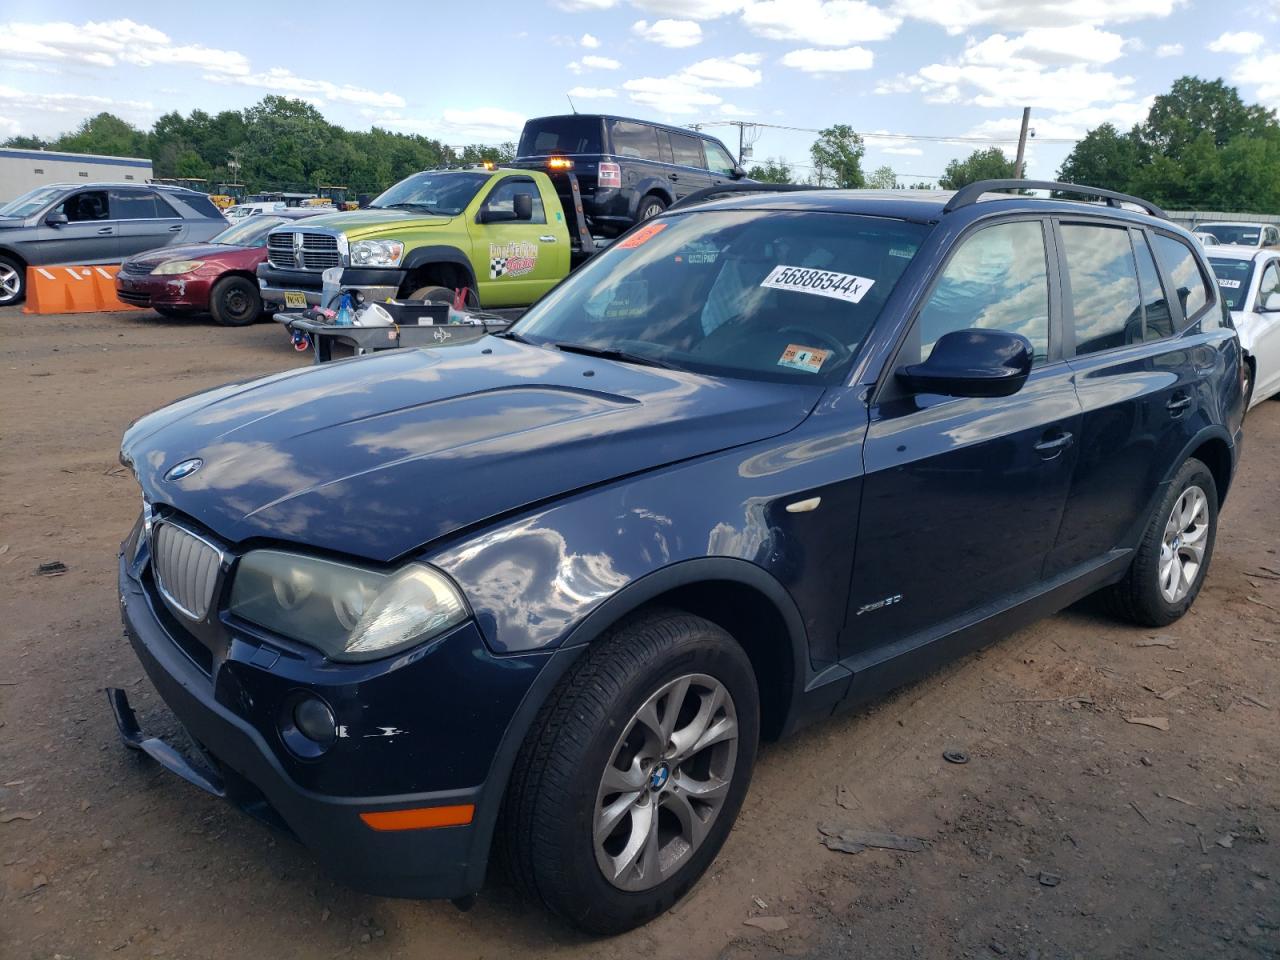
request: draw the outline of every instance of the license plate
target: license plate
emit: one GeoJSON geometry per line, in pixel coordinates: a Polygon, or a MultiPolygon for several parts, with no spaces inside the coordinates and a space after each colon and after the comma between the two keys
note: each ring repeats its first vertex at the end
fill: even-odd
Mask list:
{"type": "Polygon", "coordinates": [[[305,309],[307,306],[307,301],[305,293],[296,291],[285,291],[284,296],[286,306],[292,308],[301,308],[305,309]]]}

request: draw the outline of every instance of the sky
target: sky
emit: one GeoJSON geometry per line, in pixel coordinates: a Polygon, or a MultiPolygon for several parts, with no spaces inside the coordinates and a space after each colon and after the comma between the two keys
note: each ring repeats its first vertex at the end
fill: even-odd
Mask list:
{"type": "Polygon", "coordinates": [[[130,4],[6,1],[0,15],[0,139],[15,134],[55,135],[106,109],[144,128],[166,111],[241,109],[274,92],[311,101],[335,124],[354,129],[380,127],[432,136],[452,145],[514,141],[525,118],[577,109],[694,125],[721,137],[736,154],[739,131],[727,121],[749,122],[754,161],[783,158],[804,178],[815,129],[845,122],[866,137],[865,170],[889,164],[905,182],[935,179],[949,160],[994,143],[1013,155],[1023,106],[1032,108],[1027,176],[1050,179],[1079,136],[1108,120],[1124,130],[1144,118],[1152,99],[1183,74],[1225,78],[1249,101],[1280,108],[1280,0],[679,0],[423,0],[384,8],[322,2],[265,4],[226,0],[208,6],[132,0],[130,4]]]}

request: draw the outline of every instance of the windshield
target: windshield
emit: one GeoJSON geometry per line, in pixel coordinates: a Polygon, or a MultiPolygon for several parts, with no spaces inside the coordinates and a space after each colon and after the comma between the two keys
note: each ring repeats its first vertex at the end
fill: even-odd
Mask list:
{"type": "Polygon", "coordinates": [[[1200,232],[1213,234],[1219,244],[1257,246],[1261,235],[1261,228],[1253,225],[1203,224],[1196,228],[1200,232]]]}
{"type": "Polygon", "coordinates": [[[434,171],[415,174],[399,182],[380,195],[370,204],[370,208],[391,209],[403,209],[447,216],[454,216],[462,212],[491,175],[487,172],[444,172],[434,171]]]}
{"type": "Polygon", "coordinates": [[[0,207],[0,216],[15,218],[25,218],[37,212],[63,193],[66,188],[60,187],[38,187],[12,200],[0,207]]]}
{"type": "Polygon", "coordinates": [[[1226,302],[1229,310],[1234,311],[1242,310],[1248,293],[1253,270],[1253,260],[1210,257],[1209,260],[1217,281],[1221,294],[1226,302]]]}
{"type": "Polygon", "coordinates": [[[267,234],[274,228],[289,221],[283,217],[260,215],[244,219],[228,228],[212,238],[211,243],[216,244],[250,247],[265,246],[267,234]]]}
{"type": "Polygon", "coordinates": [[[533,157],[557,154],[592,154],[601,153],[601,121],[599,117],[575,116],[561,116],[528,121],[525,125],[517,152],[517,157],[533,157]]]}
{"type": "Polygon", "coordinates": [[[775,381],[838,382],[846,373],[889,296],[926,234],[927,227],[895,220],[839,214],[766,211],[706,211],[668,217],[640,227],[597,256],[534,307],[514,328],[515,335],[534,343],[624,354],[629,359],[716,375],[775,381]]]}

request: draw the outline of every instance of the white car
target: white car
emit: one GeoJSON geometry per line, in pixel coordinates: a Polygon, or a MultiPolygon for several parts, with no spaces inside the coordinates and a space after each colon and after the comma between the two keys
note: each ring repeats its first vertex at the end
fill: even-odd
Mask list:
{"type": "Polygon", "coordinates": [[[1212,234],[1218,244],[1250,247],[1255,248],[1280,247],[1280,227],[1273,225],[1254,222],[1218,222],[1197,224],[1195,228],[1196,233],[1212,234]]]}
{"type": "Polygon", "coordinates": [[[287,205],[283,201],[278,202],[258,202],[233,205],[224,211],[224,215],[231,223],[235,224],[248,217],[266,213],[272,213],[287,209],[287,205]]]}
{"type": "Polygon", "coordinates": [[[1221,245],[1204,248],[1215,274],[1219,287],[1237,329],[1248,367],[1248,381],[1245,388],[1246,408],[1280,393],[1280,250],[1221,245]]]}

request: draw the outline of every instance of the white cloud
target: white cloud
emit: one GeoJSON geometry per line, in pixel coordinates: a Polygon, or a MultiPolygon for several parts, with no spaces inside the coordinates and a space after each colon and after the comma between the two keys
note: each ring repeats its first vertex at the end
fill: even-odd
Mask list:
{"type": "Polygon", "coordinates": [[[156,112],[154,105],[148,101],[114,99],[97,95],[63,93],[51,94],[26,91],[0,84],[0,125],[7,127],[13,133],[21,132],[49,136],[66,131],[68,115],[79,118],[107,111],[133,122],[147,123],[154,119],[156,112]]]}
{"type": "Polygon", "coordinates": [[[1280,109],[1280,53],[1272,53],[1267,55],[1250,56],[1241,61],[1232,73],[1232,80],[1238,84],[1254,86],[1257,99],[1266,106],[1280,109]]]}
{"type": "MultiPolygon", "coordinates": [[[[1032,115],[1031,125],[1037,138],[1044,139],[1066,138],[1075,139],[1083,138],[1087,132],[1105,123],[1112,123],[1122,134],[1144,120],[1149,113],[1154,97],[1147,97],[1139,100],[1121,102],[1063,112],[1032,115]]],[[[965,136],[1015,139],[1020,132],[1021,114],[982,122],[970,130],[965,136]]]]}
{"type": "Polygon", "coordinates": [[[809,48],[794,50],[787,53],[780,59],[783,65],[811,73],[825,73],[853,71],[871,69],[875,56],[867,49],[857,46],[840,49],[817,49],[809,48]]]}
{"type": "Polygon", "coordinates": [[[380,127],[407,132],[419,133],[454,143],[470,142],[499,143],[516,139],[523,125],[525,115],[500,108],[481,107],[467,110],[445,110],[442,115],[425,117],[408,116],[392,111],[362,110],[362,114],[380,127]]]}
{"type": "Polygon", "coordinates": [[[1125,23],[1146,19],[1166,17],[1189,0],[1040,0],[910,0],[896,0],[895,13],[941,26],[954,36],[979,26],[1008,30],[1088,24],[1099,25],[1125,23]]]}
{"type": "Polygon", "coordinates": [[[661,16],[699,20],[715,19],[738,11],[747,5],[747,0],[632,0],[633,4],[648,13],[661,16]]]}
{"type": "Polygon", "coordinates": [[[1207,49],[1213,52],[1246,55],[1256,53],[1263,45],[1266,39],[1259,33],[1247,31],[1239,32],[1225,32],[1207,45],[1207,49]]]}
{"type": "Polygon", "coordinates": [[[678,73],[663,77],[643,77],[626,81],[623,86],[633,102],[670,114],[692,114],[708,107],[722,108],[723,99],[708,88],[734,87],[739,89],[758,85],[762,79],[761,71],[753,68],[762,60],[761,54],[741,53],[730,57],[706,59],[693,64],[678,73]]]}
{"type": "Polygon", "coordinates": [[[337,102],[376,107],[405,107],[405,99],[394,92],[379,92],[343,84],[339,85],[326,80],[317,80],[299,77],[286,68],[274,67],[262,73],[232,76],[209,74],[203,78],[209,82],[247,86],[300,97],[321,105],[327,102],[337,102]]]}
{"type": "Polygon", "coordinates": [[[1164,58],[1182,56],[1184,52],[1184,46],[1180,43],[1172,43],[1158,45],[1155,52],[1157,57],[1164,58]]]}
{"type": "Polygon", "coordinates": [[[741,16],[744,24],[753,34],[770,39],[795,40],[822,46],[849,46],[856,43],[882,41],[894,34],[902,19],[860,0],[764,0],[748,5],[741,16]]]}
{"type": "Polygon", "coordinates": [[[38,23],[12,22],[0,24],[0,60],[36,60],[86,64],[91,66],[112,67],[125,63],[143,67],[158,64],[194,66],[218,74],[243,75],[250,73],[249,59],[239,52],[194,45],[177,45],[164,33],[152,27],[126,19],[99,22],[90,21],[79,25],[64,21],[38,23]]]}
{"type": "Polygon", "coordinates": [[[890,146],[888,147],[880,147],[881,152],[894,155],[913,156],[923,156],[924,152],[921,148],[909,146],[890,146]]]}
{"type": "Polygon", "coordinates": [[[553,0],[553,5],[562,11],[569,12],[600,11],[609,9],[616,5],[619,0],[553,0]]]}
{"type": "Polygon", "coordinates": [[[614,59],[596,55],[585,55],[576,61],[570,62],[567,66],[572,73],[579,74],[587,70],[616,70],[621,67],[621,63],[614,59]]]}
{"type": "Polygon", "coordinates": [[[1018,36],[1010,37],[996,33],[977,43],[969,43],[964,54],[965,61],[978,64],[1001,65],[1017,59],[1047,65],[1083,62],[1102,64],[1112,62],[1124,54],[1126,42],[1120,35],[1101,30],[1091,24],[1060,27],[1032,28],[1018,36]]]}
{"type": "Polygon", "coordinates": [[[600,42],[598,38],[589,33],[584,33],[580,39],[579,42],[582,47],[589,49],[595,49],[600,47],[600,42]]]}
{"type": "Polygon", "coordinates": [[[683,48],[697,45],[703,39],[701,27],[693,20],[662,19],[651,23],[644,20],[636,21],[631,28],[633,33],[649,41],[671,48],[683,48]]]}
{"type": "Polygon", "coordinates": [[[745,117],[755,116],[755,111],[747,109],[728,103],[723,103],[718,107],[719,112],[722,116],[745,117]]]}
{"type": "Polygon", "coordinates": [[[568,95],[574,98],[586,100],[608,99],[617,97],[616,90],[609,88],[597,88],[581,86],[577,86],[568,91],[568,95]]]}

